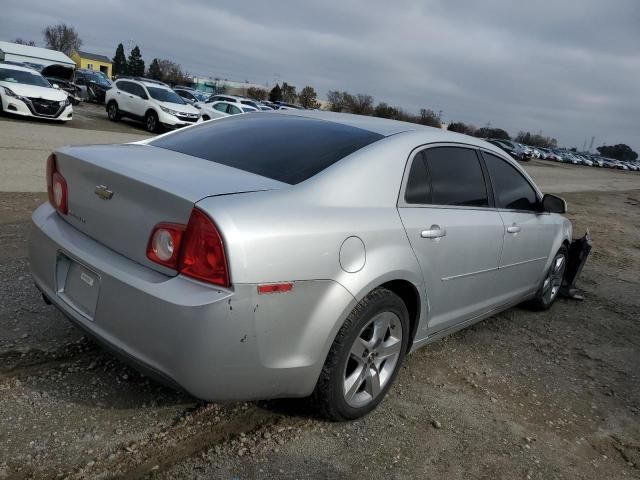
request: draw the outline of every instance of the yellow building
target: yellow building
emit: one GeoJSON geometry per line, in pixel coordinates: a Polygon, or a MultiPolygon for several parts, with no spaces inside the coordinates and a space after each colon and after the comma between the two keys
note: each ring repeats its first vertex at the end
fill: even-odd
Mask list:
{"type": "Polygon", "coordinates": [[[112,62],[108,57],[81,51],[75,51],[69,56],[75,61],[77,68],[89,69],[90,70],[100,71],[106,74],[110,79],[112,76],[112,62]]]}

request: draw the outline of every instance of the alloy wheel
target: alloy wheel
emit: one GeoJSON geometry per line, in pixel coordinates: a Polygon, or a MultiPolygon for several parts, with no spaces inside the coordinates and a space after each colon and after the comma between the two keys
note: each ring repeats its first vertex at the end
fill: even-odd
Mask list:
{"type": "Polygon", "coordinates": [[[394,313],[386,311],[376,315],[364,326],[352,344],[345,367],[343,385],[343,392],[344,398],[348,405],[355,408],[365,406],[376,398],[385,387],[391,378],[401,353],[403,336],[402,325],[399,317],[394,313]]]}
{"type": "Polygon", "coordinates": [[[554,301],[558,294],[561,287],[566,265],[566,258],[564,254],[561,253],[556,255],[548,274],[544,281],[543,288],[543,298],[546,303],[550,303],[554,301]]]}
{"type": "Polygon", "coordinates": [[[147,130],[150,132],[154,132],[156,128],[156,120],[155,116],[151,114],[147,116],[146,122],[147,130]]]}

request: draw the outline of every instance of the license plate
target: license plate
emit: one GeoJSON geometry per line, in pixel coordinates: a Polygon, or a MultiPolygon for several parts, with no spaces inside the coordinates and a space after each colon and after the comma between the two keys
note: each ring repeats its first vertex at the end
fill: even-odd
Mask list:
{"type": "Polygon", "coordinates": [[[57,276],[57,294],[64,302],[89,320],[93,321],[100,287],[100,276],[95,272],[78,262],[70,258],[62,253],[58,253],[56,270],[57,276]]]}

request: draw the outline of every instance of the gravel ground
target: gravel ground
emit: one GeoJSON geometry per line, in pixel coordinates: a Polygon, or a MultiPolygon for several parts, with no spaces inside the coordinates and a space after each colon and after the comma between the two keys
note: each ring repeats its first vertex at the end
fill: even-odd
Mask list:
{"type": "Polygon", "coordinates": [[[36,122],[0,118],[0,191],[26,190],[37,193],[0,193],[0,351],[0,478],[221,478],[432,478],[640,478],[640,292],[640,174],[538,162],[524,164],[544,191],[566,192],[576,235],[590,226],[595,245],[581,281],[587,299],[583,302],[560,300],[550,312],[534,313],[519,307],[509,310],[408,356],[396,383],[379,409],[367,418],[344,424],[327,423],[317,418],[306,401],[278,401],[221,405],[201,402],[146,379],[86,339],[52,307],[44,304],[29,278],[27,258],[28,222],[32,210],[46,198],[42,191],[46,152],[65,143],[119,142],[140,139],[142,131],[132,124],[107,122],[101,107],[83,104],[70,125],[52,126],[36,122]]]}
{"type": "Polygon", "coordinates": [[[317,418],[305,401],[278,401],[221,405],[204,403],[149,381],[82,337],[54,308],[44,304],[29,278],[26,254],[29,214],[45,195],[0,193],[0,322],[0,478],[273,478],[418,478],[640,478],[640,302],[638,273],[640,265],[640,190],[624,192],[566,194],[577,233],[590,225],[595,245],[581,281],[587,299],[583,302],[560,300],[551,311],[538,314],[516,307],[408,356],[395,386],[379,410],[362,420],[345,424],[328,423],[317,418]]]}

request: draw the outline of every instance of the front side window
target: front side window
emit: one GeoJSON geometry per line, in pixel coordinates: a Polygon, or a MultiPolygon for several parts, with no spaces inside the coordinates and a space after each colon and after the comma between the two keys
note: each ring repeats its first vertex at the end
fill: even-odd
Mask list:
{"type": "Polygon", "coordinates": [[[431,204],[431,188],[425,162],[424,152],[420,152],[414,156],[407,182],[405,194],[405,201],[410,204],[431,204]]]}
{"type": "Polygon", "coordinates": [[[439,205],[488,207],[488,197],[483,172],[475,151],[473,149],[457,147],[436,147],[425,150],[428,171],[431,179],[431,186],[432,204],[439,205]]]}
{"type": "Polygon", "coordinates": [[[483,152],[483,156],[490,176],[493,183],[497,206],[501,208],[517,210],[539,211],[539,204],[536,192],[524,176],[505,160],[489,153],[483,152]]]}
{"type": "Polygon", "coordinates": [[[228,107],[228,113],[232,115],[234,115],[242,113],[242,112],[239,108],[234,105],[229,104],[228,107]]]}

